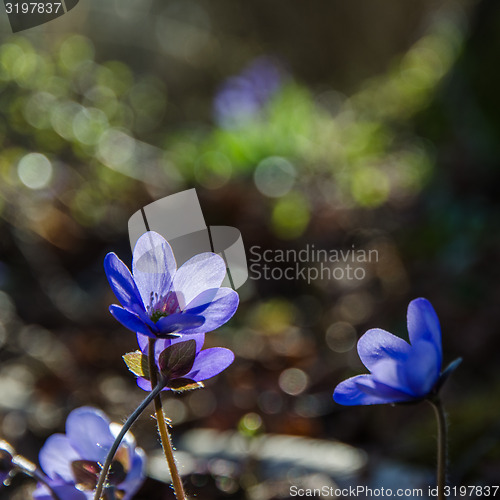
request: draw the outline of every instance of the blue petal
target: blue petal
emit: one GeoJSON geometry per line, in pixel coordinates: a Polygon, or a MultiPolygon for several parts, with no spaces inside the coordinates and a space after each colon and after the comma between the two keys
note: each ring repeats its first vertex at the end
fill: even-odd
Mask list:
{"type": "Polygon", "coordinates": [[[144,309],[143,301],[135,282],[129,270],[123,262],[113,253],[108,253],[104,260],[104,264],[105,272],[111,287],[116,297],[123,306],[128,309],[134,311],[138,309],[144,309]]]}
{"type": "MultiPolygon", "coordinates": [[[[139,348],[143,354],[148,355],[149,348],[149,344],[150,336],[137,333],[137,339],[139,346],[139,348]]],[[[160,352],[170,345],[172,339],[166,338],[168,339],[157,339],[155,345],[155,353],[158,349],[160,352]]]]}
{"type": "MultiPolygon", "coordinates": [[[[150,381],[142,377],[138,377],[136,381],[139,388],[140,388],[145,391],[150,392],[152,390],[150,381]]],[[[165,387],[161,390],[164,391],[169,391],[172,390],[168,387],[165,387]]]]}
{"type": "Polygon", "coordinates": [[[391,403],[401,401],[410,401],[416,398],[407,392],[385,384],[372,375],[373,376],[368,375],[368,376],[356,382],[357,386],[365,393],[380,397],[391,403]]]}
{"type": "Polygon", "coordinates": [[[154,337],[154,335],[149,328],[137,315],[130,312],[120,307],[112,304],[109,308],[110,313],[124,326],[132,331],[136,333],[141,333],[150,337],[154,337]]]}
{"type": "Polygon", "coordinates": [[[129,472],[126,477],[125,481],[119,484],[119,489],[124,490],[126,493],[122,500],[127,500],[131,499],[141,486],[145,479],[146,459],[143,449],[137,448],[133,452],[129,472]]]}
{"type": "Polygon", "coordinates": [[[218,347],[220,348],[211,348],[201,351],[197,356],[190,372],[185,377],[199,382],[210,378],[218,374],[228,367],[234,360],[234,353],[228,349],[218,347]]]}
{"type": "Polygon", "coordinates": [[[80,455],[82,459],[95,461],[103,463],[114,439],[109,427],[110,423],[104,413],[91,407],[81,407],[71,412],[66,421],[66,434],[72,446],[80,455]]]}
{"type": "Polygon", "coordinates": [[[372,375],[374,380],[384,385],[407,394],[414,399],[418,395],[409,387],[404,373],[406,360],[402,361],[389,358],[386,358],[377,363],[372,369],[372,375]]]}
{"type": "Polygon", "coordinates": [[[206,318],[203,325],[190,331],[189,333],[205,333],[216,329],[227,322],[234,314],[239,304],[239,298],[237,293],[233,290],[228,288],[215,289],[207,290],[199,295],[192,301],[188,305],[184,313],[202,315],[206,318]]]}
{"type": "Polygon", "coordinates": [[[176,293],[181,309],[183,309],[196,297],[206,290],[210,289],[219,288],[226,274],[226,266],[224,260],[217,254],[207,252],[196,255],[183,264],[176,273],[173,281],[172,290],[176,293]]]}
{"type": "Polygon", "coordinates": [[[156,324],[158,331],[157,336],[166,335],[172,333],[198,333],[197,328],[202,326],[206,320],[203,316],[192,313],[182,313],[177,313],[166,316],[159,319],[156,324]]]}
{"type": "Polygon", "coordinates": [[[74,478],[71,466],[71,462],[82,458],[76,450],[72,447],[68,438],[62,434],[55,434],[49,437],[41,449],[39,455],[39,459],[40,465],[47,476],[53,479],[61,478],[68,482],[74,481],[74,478]]]}
{"type": "Polygon", "coordinates": [[[407,320],[410,343],[413,345],[420,341],[427,341],[434,345],[440,359],[442,359],[441,330],[437,315],[429,301],[423,298],[419,298],[410,302],[408,307],[407,320]]]}
{"type": "Polygon", "coordinates": [[[156,293],[160,296],[166,295],[170,289],[176,268],[175,258],[169,244],[162,236],[155,232],[150,231],[145,233],[138,239],[133,252],[133,257],[132,270],[134,278],[145,306],[149,306],[151,301],[151,292],[156,293]]]}
{"type": "MultiPolygon", "coordinates": [[[[159,354],[165,349],[172,344],[178,342],[189,340],[195,340],[196,344],[196,354],[202,349],[204,342],[205,338],[205,334],[194,334],[187,337],[181,335],[177,338],[167,339],[160,339],[156,340],[155,345],[155,359],[158,360],[159,354]]],[[[145,354],[148,355],[149,347],[149,337],[138,333],[137,338],[140,350],[145,354]]]]}
{"type": "Polygon", "coordinates": [[[389,386],[379,381],[373,376],[368,376],[360,380],[357,380],[356,383],[361,390],[367,394],[377,396],[384,399],[387,403],[410,401],[414,399],[414,396],[406,391],[389,386]]]}
{"type": "Polygon", "coordinates": [[[438,381],[441,369],[441,360],[437,352],[433,343],[425,341],[420,341],[415,343],[408,358],[402,368],[401,378],[405,381],[406,386],[418,397],[423,397],[429,394],[438,381]]]}
{"type": "Polygon", "coordinates": [[[407,357],[410,350],[410,345],[402,339],[382,329],[375,328],[367,331],[358,341],[358,352],[362,362],[371,371],[376,364],[382,360],[390,358],[397,360],[403,360],[407,357]]]}
{"type": "MultiPolygon", "coordinates": [[[[150,381],[142,377],[138,377],[136,381],[139,388],[143,389],[144,391],[151,392],[152,389],[150,381]]],[[[165,388],[162,390],[169,390],[171,389],[165,388]]]]}
{"type": "Polygon", "coordinates": [[[157,361],[159,356],[159,355],[168,345],[172,345],[180,342],[184,342],[188,340],[194,340],[196,344],[196,355],[200,352],[203,347],[205,338],[205,334],[201,333],[197,334],[189,334],[189,336],[183,335],[176,338],[168,339],[168,344],[162,339],[158,340],[155,345],[155,355],[157,361]],[[162,345],[163,341],[166,344],[162,345]]]}
{"type": "Polygon", "coordinates": [[[369,375],[358,375],[341,382],[336,388],[333,395],[334,400],[340,404],[349,406],[360,405],[384,404],[412,400],[411,396],[395,390],[376,381],[369,375]]]}
{"type": "MultiPolygon", "coordinates": [[[[49,481],[50,485],[59,498],[63,500],[88,500],[89,496],[83,492],[79,490],[72,484],[66,484],[58,482],[49,481]]],[[[33,498],[36,500],[53,500],[54,498],[48,488],[44,485],[39,484],[37,488],[33,493],[33,498]]]]}

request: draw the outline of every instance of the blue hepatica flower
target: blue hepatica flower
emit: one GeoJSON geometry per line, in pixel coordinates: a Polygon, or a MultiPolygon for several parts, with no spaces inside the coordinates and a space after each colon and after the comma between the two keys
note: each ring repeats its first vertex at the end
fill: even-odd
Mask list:
{"type": "MultiPolygon", "coordinates": [[[[205,334],[194,334],[189,337],[190,341],[195,343],[193,351],[192,360],[175,376],[169,381],[174,383],[177,382],[181,385],[185,385],[190,383],[201,382],[214,376],[220,373],[230,365],[234,360],[234,355],[232,351],[228,349],[219,347],[204,349],[202,350],[205,338],[205,334]]],[[[160,339],[155,342],[155,361],[160,373],[162,372],[162,367],[159,359],[162,352],[170,346],[184,342],[186,339],[181,337],[172,339],[160,339]]],[[[144,335],[138,334],[137,337],[140,349],[144,355],[148,355],[149,338],[144,335]]],[[[138,386],[144,390],[151,391],[151,385],[150,381],[143,377],[138,377],[137,382],[138,386]]],[[[170,390],[169,384],[162,390],[170,390]]]]}
{"type": "Polygon", "coordinates": [[[122,307],[115,305],[110,306],[110,313],[129,330],[154,338],[166,338],[176,334],[186,334],[205,333],[216,329],[229,320],[237,309],[239,301],[238,294],[230,288],[221,287],[226,271],[225,261],[219,256],[209,252],[199,254],[190,259],[178,269],[171,247],[165,239],[156,232],[151,231],[143,234],[138,240],[133,252],[132,273],[114,253],[110,253],[105,257],[104,266],[109,283],[122,307]]]}
{"type": "MultiPolygon", "coordinates": [[[[41,467],[47,476],[47,483],[62,500],[91,500],[97,483],[102,464],[120,429],[120,425],[111,423],[101,411],[90,407],[82,407],[70,412],[66,422],[66,434],[55,434],[48,438],[40,452],[39,459],[41,467]]],[[[115,497],[125,500],[130,500],[140,487],[144,479],[145,457],[143,450],[135,446],[135,440],[131,434],[127,434],[115,455],[108,477],[108,484],[115,489],[115,497]]],[[[46,486],[39,484],[33,495],[36,500],[54,500],[46,486]]]]}
{"type": "Polygon", "coordinates": [[[333,397],[337,403],[345,405],[364,405],[416,401],[425,398],[435,391],[441,384],[446,374],[441,375],[442,361],[441,332],[438,318],[430,302],[423,298],[418,298],[409,303],[407,320],[410,343],[382,329],[370,329],[358,340],[358,353],[363,363],[372,373],[353,377],[342,382],[336,387],[333,397]]]}
{"type": "Polygon", "coordinates": [[[226,80],[218,91],[214,101],[214,110],[215,118],[219,125],[226,128],[236,128],[257,117],[261,111],[283,84],[284,73],[279,62],[268,56],[262,56],[255,60],[237,76],[233,76],[226,80]]]}

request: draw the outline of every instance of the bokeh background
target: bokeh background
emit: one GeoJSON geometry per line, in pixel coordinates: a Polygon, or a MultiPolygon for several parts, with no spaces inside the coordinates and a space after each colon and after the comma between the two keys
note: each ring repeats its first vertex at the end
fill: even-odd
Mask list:
{"type": "MultiPolygon", "coordinates": [[[[442,323],[445,363],[461,355],[464,361],[443,392],[450,423],[451,484],[497,484],[500,473],[499,283],[500,111],[499,95],[500,5],[497,1],[360,0],[302,1],[82,0],[70,13],[45,25],[12,35],[6,16],[0,15],[0,435],[35,463],[39,449],[49,434],[62,431],[68,411],[81,405],[96,405],[120,422],[144,397],[120,356],[137,348],[134,336],[114,321],[107,309],[114,300],[101,265],[106,252],[114,251],[130,264],[127,221],[142,206],[170,194],[196,186],[208,225],[230,225],[240,229],[247,249],[257,244],[263,249],[377,249],[380,260],[365,266],[365,280],[249,280],[241,290],[241,307],[229,324],[207,336],[207,345],[229,347],[237,354],[234,364],[200,391],[165,399],[189,492],[202,500],[289,498],[289,484],[389,487],[426,487],[433,482],[435,431],[432,410],[426,404],[344,408],[333,403],[332,393],[338,381],[363,371],[354,343],[367,328],[381,327],[405,337],[406,304],[419,295],[433,303],[442,323]]],[[[171,499],[152,418],[143,415],[133,433],[152,458],[150,475],[137,499],[171,499]]],[[[34,483],[18,476],[0,498],[27,499],[34,483]]]]}

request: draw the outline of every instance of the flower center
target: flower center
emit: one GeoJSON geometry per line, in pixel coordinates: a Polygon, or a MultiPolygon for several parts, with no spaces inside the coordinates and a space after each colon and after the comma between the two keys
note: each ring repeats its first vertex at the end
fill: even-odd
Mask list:
{"type": "Polygon", "coordinates": [[[150,297],[150,305],[146,307],[152,321],[156,323],[160,318],[176,313],[180,312],[181,310],[177,296],[176,292],[170,291],[165,295],[160,297],[157,293],[151,292],[150,297]]]}

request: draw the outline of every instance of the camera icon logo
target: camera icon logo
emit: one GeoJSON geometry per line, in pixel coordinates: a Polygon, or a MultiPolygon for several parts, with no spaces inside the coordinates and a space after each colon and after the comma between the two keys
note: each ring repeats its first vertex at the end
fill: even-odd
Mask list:
{"type": "Polygon", "coordinates": [[[236,290],[244,284],[248,278],[248,272],[246,256],[241,234],[237,228],[226,226],[207,226],[203,214],[195,188],[171,195],[151,203],[133,214],[130,218],[128,224],[130,243],[132,251],[139,237],[147,231],[155,231],[165,238],[171,246],[179,267],[192,257],[203,252],[212,252],[220,255],[226,263],[227,272],[222,286],[230,287],[236,290]]]}

